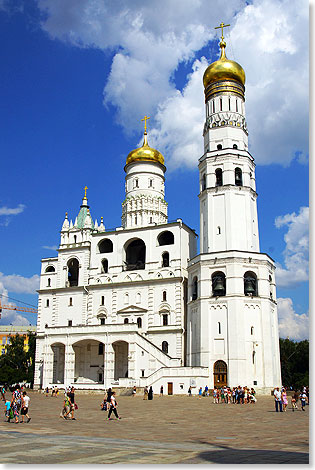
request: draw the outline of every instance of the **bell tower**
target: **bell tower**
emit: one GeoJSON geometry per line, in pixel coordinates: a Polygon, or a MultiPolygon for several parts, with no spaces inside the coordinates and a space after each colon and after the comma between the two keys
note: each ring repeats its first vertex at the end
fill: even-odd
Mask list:
{"type": "Polygon", "coordinates": [[[226,46],[223,34],[224,23],[221,24],[220,58],[209,65],[204,74],[203,79],[205,97],[204,154],[199,160],[200,199],[200,254],[190,261],[188,269],[189,298],[187,320],[187,365],[209,367],[209,387],[227,385],[231,387],[240,385],[266,392],[281,383],[279,344],[274,262],[266,253],[260,253],[254,159],[248,150],[248,133],[245,114],[245,72],[237,62],[228,59],[225,52],[226,46]]]}
{"type": "Polygon", "coordinates": [[[204,154],[199,163],[200,181],[200,244],[202,253],[234,249],[238,250],[259,251],[259,240],[256,199],[255,170],[254,160],[248,151],[248,134],[245,113],[245,73],[242,67],[237,63],[227,59],[225,52],[226,45],[223,35],[223,26],[229,26],[221,23],[222,33],[220,44],[221,52],[221,58],[208,66],[204,74],[203,80],[204,84],[206,116],[203,135],[204,139],[204,154]]]}

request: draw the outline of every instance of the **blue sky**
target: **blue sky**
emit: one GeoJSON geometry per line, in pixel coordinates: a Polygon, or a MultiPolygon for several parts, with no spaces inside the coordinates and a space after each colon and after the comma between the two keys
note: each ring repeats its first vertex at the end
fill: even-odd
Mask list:
{"type": "MultiPolygon", "coordinates": [[[[246,73],[246,104],[251,154],[255,157],[261,251],[268,253],[277,262],[280,334],[301,340],[308,335],[308,89],[307,51],[308,3],[294,1],[253,1],[210,2],[212,9],[206,1],[195,2],[165,0],[158,11],[155,0],[144,6],[137,0],[131,4],[126,0],[117,2],[98,0],[33,0],[26,2],[2,0],[0,4],[0,56],[2,73],[0,79],[0,149],[1,161],[0,226],[0,293],[33,305],[37,304],[38,277],[41,258],[57,255],[52,248],[59,244],[59,233],[66,210],[73,220],[79,211],[84,185],[88,186],[88,197],[93,219],[103,216],[106,227],[119,227],[124,193],[124,164],[129,151],[138,146],[142,138],[142,117],[149,114],[149,143],[161,151],[166,159],[166,199],[169,204],[169,220],[179,218],[199,232],[198,159],[202,153],[202,129],[204,120],[202,75],[207,63],[217,59],[218,41],[214,27],[221,21],[232,24],[226,38],[228,57],[241,63],[246,73]],[[278,18],[275,26],[270,25],[270,17],[278,18]]],[[[4,312],[0,323],[36,323],[35,315],[4,312]]]]}

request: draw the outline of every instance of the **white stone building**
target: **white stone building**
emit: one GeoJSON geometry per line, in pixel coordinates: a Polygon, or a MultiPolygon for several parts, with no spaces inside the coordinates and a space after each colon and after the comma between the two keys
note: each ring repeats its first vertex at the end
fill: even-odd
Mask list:
{"type": "Polygon", "coordinates": [[[220,59],[209,66],[204,75],[206,106],[206,120],[204,128],[204,155],[199,159],[200,181],[200,254],[197,254],[196,233],[180,220],[168,222],[167,207],[164,197],[165,168],[163,155],[148,145],[146,127],[143,146],[128,155],[125,168],[125,199],[122,205],[122,226],[113,231],[106,231],[103,221],[93,223],[85,192],[79,213],[73,225],[66,215],[62,228],[58,257],[42,259],[42,264],[38,311],[35,386],[75,384],[76,388],[126,387],[152,385],[156,393],[162,384],[166,393],[187,393],[188,386],[199,387],[227,384],[231,386],[244,385],[266,392],[281,383],[274,264],[268,255],[260,253],[256,199],[254,159],[248,151],[248,134],[245,117],[245,74],[241,66],[225,57],[225,44],[222,37],[220,59]]]}

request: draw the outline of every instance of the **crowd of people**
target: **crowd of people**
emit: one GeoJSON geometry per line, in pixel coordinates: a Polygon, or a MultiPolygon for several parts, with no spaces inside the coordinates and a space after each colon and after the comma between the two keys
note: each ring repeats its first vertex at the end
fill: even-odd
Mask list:
{"type": "Polygon", "coordinates": [[[25,417],[28,424],[31,420],[31,418],[28,413],[29,408],[30,398],[27,393],[23,386],[17,385],[13,388],[12,396],[11,399],[5,397],[8,392],[7,392],[5,387],[1,387],[1,395],[4,402],[5,410],[5,417],[8,423],[13,419],[16,424],[20,423],[24,423],[25,417]],[[19,417],[21,418],[19,421],[19,417]]]}
{"type": "MultiPolygon", "coordinates": [[[[291,394],[291,402],[292,408],[291,406],[292,411],[299,410],[298,405],[299,399],[301,403],[301,411],[305,411],[306,404],[309,404],[309,387],[303,387],[300,391],[296,390],[291,394]]],[[[276,412],[287,412],[288,400],[287,391],[285,387],[280,388],[275,388],[273,393],[275,402],[275,408],[276,412]]]]}
{"type": "MultiPolygon", "coordinates": [[[[203,397],[209,397],[211,394],[213,398],[213,403],[217,404],[221,403],[230,404],[243,404],[256,403],[257,399],[256,396],[256,392],[253,388],[249,389],[247,386],[243,387],[239,386],[237,387],[233,387],[223,386],[219,388],[215,386],[211,393],[209,386],[205,386],[204,390],[200,386],[198,393],[199,398],[203,397]]],[[[188,395],[191,395],[191,386],[188,391],[188,395]]]]}

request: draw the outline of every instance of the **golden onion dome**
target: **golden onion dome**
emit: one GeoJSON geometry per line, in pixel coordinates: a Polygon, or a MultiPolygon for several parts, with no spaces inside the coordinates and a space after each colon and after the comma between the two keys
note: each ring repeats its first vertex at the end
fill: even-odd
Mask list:
{"type": "Polygon", "coordinates": [[[162,154],[157,150],[152,148],[148,145],[147,137],[147,133],[145,130],[144,135],[144,141],[142,147],[136,149],[131,151],[127,156],[126,165],[135,162],[139,162],[143,161],[150,162],[156,162],[164,165],[164,158],[162,154]]]}
{"type": "Polygon", "coordinates": [[[245,84],[245,73],[242,67],[237,62],[227,59],[225,52],[226,43],[221,39],[220,45],[221,51],[221,55],[220,59],[210,64],[206,70],[203,77],[204,88],[207,88],[211,83],[224,80],[234,80],[240,83],[244,86],[245,84]]]}

